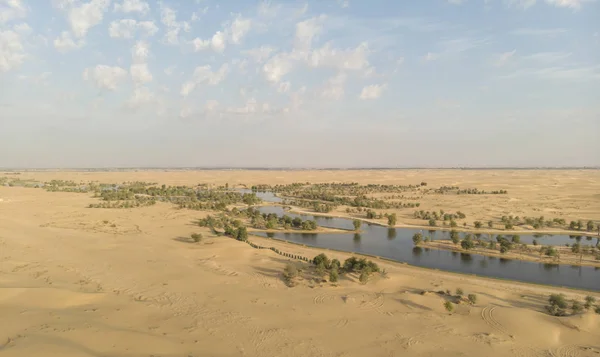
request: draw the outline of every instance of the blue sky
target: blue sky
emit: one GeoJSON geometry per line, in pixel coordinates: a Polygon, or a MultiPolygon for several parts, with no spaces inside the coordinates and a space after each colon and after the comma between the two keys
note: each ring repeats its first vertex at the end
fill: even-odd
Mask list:
{"type": "Polygon", "coordinates": [[[443,0],[397,1],[322,0],[318,1],[98,0],[0,0],[0,167],[236,166],[355,167],[384,166],[600,166],[600,0],[443,0]]]}

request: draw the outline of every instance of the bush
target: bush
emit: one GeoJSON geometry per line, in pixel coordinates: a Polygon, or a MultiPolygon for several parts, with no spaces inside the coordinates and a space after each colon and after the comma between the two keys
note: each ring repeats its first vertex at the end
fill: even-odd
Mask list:
{"type": "Polygon", "coordinates": [[[394,227],[396,225],[397,221],[397,217],[395,213],[388,215],[388,224],[390,227],[394,227]]]}
{"type": "Polygon", "coordinates": [[[436,226],[437,224],[436,225],[436,220],[432,218],[428,221],[429,226],[436,226]]]}
{"type": "Polygon", "coordinates": [[[600,306],[598,306],[595,308],[595,312],[598,314],[600,314],[600,306]]]}
{"type": "Polygon", "coordinates": [[[574,314],[575,313],[579,313],[583,310],[583,306],[582,306],[581,302],[577,301],[578,300],[573,300],[571,308],[574,314]]]}
{"type": "Polygon", "coordinates": [[[286,285],[291,287],[294,286],[294,278],[298,276],[298,271],[296,267],[295,266],[291,264],[287,264],[284,270],[283,274],[286,285]]]}
{"type": "Polygon", "coordinates": [[[332,282],[337,282],[339,277],[338,270],[336,269],[332,269],[329,275],[329,281],[332,282]]]}
{"type": "Polygon", "coordinates": [[[518,235],[512,235],[511,240],[514,243],[519,244],[520,242],[520,236],[518,235]]]}
{"type": "Polygon", "coordinates": [[[453,302],[448,301],[447,300],[444,304],[445,309],[449,312],[452,312],[454,308],[453,304],[451,303],[453,302]]]}
{"type": "Polygon", "coordinates": [[[473,294],[469,294],[468,297],[468,299],[471,304],[475,304],[477,301],[477,295],[473,294]]]}
{"type": "Polygon", "coordinates": [[[417,246],[421,243],[423,238],[421,233],[415,233],[412,238],[414,245],[418,245],[417,246]]]}
{"type": "Polygon", "coordinates": [[[547,305],[546,308],[550,315],[557,316],[566,316],[566,310],[562,308],[560,308],[556,305],[547,305]]]}
{"type": "Polygon", "coordinates": [[[536,239],[533,240],[533,245],[536,246],[538,245],[538,243],[536,239]]]}
{"type": "Polygon", "coordinates": [[[509,250],[508,246],[504,245],[501,245],[500,250],[501,253],[503,254],[508,252],[509,250]]]}
{"type": "Polygon", "coordinates": [[[357,220],[353,220],[353,224],[355,231],[358,231],[360,229],[361,225],[361,221],[356,219],[357,220]]]}
{"type": "Polygon", "coordinates": [[[556,306],[561,309],[566,309],[568,305],[564,294],[551,294],[549,298],[549,304],[552,306],[556,306]]]}
{"type": "Polygon", "coordinates": [[[317,265],[317,266],[321,264],[326,268],[330,268],[331,264],[331,263],[328,257],[323,253],[321,253],[313,258],[313,264],[317,265]]]}
{"type": "Polygon", "coordinates": [[[363,284],[366,284],[368,281],[370,273],[371,272],[367,270],[369,269],[364,269],[361,273],[359,277],[359,281],[363,284]]]}
{"type": "Polygon", "coordinates": [[[457,222],[453,220],[451,220],[450,224],[452,228],[458,227],[457,226],[457,222]]]}
{"type": "Polygon", "coordinates": [[[248,237],[248,235],[246,227],[242,226],[243,227],[239,227],[236,233],[236,239],[242,241],[246,241],[248,237]]]}
{"type": "Polygon", "coordinates": [[[466,250],[470,250],[470,249],[474,248],[474,242],[469,238],[467,238],[461,241],[461,247],[466,250]]]}
{"type": "Polygon", "coordinates": [[[475,221],[474,223],[474,227],[478,229],[481,228],[482,228],[482,222],[478,221],[475,221]]]}
{"type": "Polygon", "coordinates": [[[592,296],[586,296],[585,301],[585,307],[586,309],[590,309],[594,304],[596,302],[596,298],[592,296]]]}
{"type": "Polygon", "coordinates": [[[326,272],[326,268],[324,264],[324,262],[320,262],[316,267],[316,274],[321,277],[325,276],[326,272]]]}
{"type": "Polygon", "coordinates": [[[341,264],[339,260],[337,259],[332,259],[330,265],[332,270],[333,269],[339,270],[341,268],[341,264]]]}
{"type": "Polygon", "coordinates": [[[456,291],[456,295],[460,297],[462,297],[464,293],[462,289],[461,288],[457,288],[456,291]]]}
{"type": "Polygon", "coordinates": [[[190,235],[192,236],[191,237],[194,242],[199,243],[202,239],[202,234],[194,233],[190,235]]]}
{"type": "Polygon", "coordinates": [[[450,233],[450,237],[453,243],[455,244],[459,244],[460,240],[458,232],[455,230],[451,230],[450,233]]]}

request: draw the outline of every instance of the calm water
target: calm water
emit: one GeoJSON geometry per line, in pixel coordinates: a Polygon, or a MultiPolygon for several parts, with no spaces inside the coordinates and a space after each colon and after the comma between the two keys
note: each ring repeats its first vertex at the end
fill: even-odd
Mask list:
{"type": "MultiPolygon", "coordinates": [[[[400,228],[390,228],[363,223],[360,235],[353,232],[343,233],[254,233],[263,236],[267,236],[316,247],[335,249],[344,251],[368,254],[387,258],[413,265],[456,272],[535,283],[586,289],[600,291],[600,269],[592,267],[584,267],[538,263],[482,256],[474,254],[460,253],[413,246],[412,237],[414,233],[419,232],[434,239],[448,239],[448,232],[400,228]]],[[[285,211],[279,206],[260,207],[260,212],[267,213],[286,214],[292,217],[300,217],[304,219],[315,219],[320,226],[332,228],[353,230],[352,220],[346,219],[293,214],[285,211]]],[[[550,237],[536,238],[540,244],[560,244],[576,241],[568,236],[555,235],[550,237]]],[[[530,242],[535,238],[531,235],[520,235],[521,242],[530,242]]],[[[596,240],[588,241],[583,236],[581,244],[595,244],[596,240]]],[[[482,239],[488,239],[486,234],[482,234],[482,239]]]]}

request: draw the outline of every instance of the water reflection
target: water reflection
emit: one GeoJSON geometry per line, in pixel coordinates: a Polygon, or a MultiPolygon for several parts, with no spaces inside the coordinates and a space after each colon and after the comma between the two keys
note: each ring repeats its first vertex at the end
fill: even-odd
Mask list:
{"type": "MultiPolygon", "coordinates": [[[[512,264],[510,259],[492,257],[428,248],[426,243],[423,247],[415,247],[411,238],[416,232],[429,233],[419,229],[397,228],[363,224],[361,233],[353,232],[352,220],[334,217],[326,218],[318,216],[317,220],[319,225],[325,227],[349,230],[343,233],[314,233],[266,232],[257,234],[312,246],[373,255],[421,266],[451,271],[537,283],[600,290],[598,269],[591,267],[583,267],[579,269],[558,269],[551,264],[549,268],[545,264],[515,260],[512,264]]],[[[293,218],[311,219],[311,216],[286,212],[279,206],[263,206],[258,209],[263,213],[274,213],[280,216],[286,214],[293,218]]],[[[539,245],[551,245],[553,241],[562,244],[571,240],[565,234],[549,237],[539,238],[539,245]]],[[[429,236],[438,238],[448,236],[448,232],[437,231],[429,236]]],[[[523,235],[519,237],[523,243],[534,239],[532,235],[523,235]]]]}
{"type": "Polygon", "coordinates": [[[390,240],[392,240],[396,238],[397,236],[397,230],[394,228],[388,228],[387,233],[387,238],[390,240]]]}

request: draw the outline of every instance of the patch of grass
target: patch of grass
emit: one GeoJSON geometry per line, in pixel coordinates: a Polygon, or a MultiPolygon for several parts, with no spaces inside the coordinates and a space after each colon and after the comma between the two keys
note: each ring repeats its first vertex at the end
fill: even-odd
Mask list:
{"type": "Polygon", "coordinates": [[[468,297],[468,299],[471,304],[475,304],[477,301],[477,295],[473,294],[469,294],[468,297]]]}
{"type": "Polygon", "coordinates": [[[444,304],[445,309],[449,312],[452,312],[454,308],[454,307],[453,303],[449,301],[446,301],[444,304]]]}
{"type": "Polygon", "coordinates": [[[202,234],[197,233],[193,233],[192,235],[191,233],[191,239],[196,243],[202,242],[201,241],[203,237],[202,234]]]}

